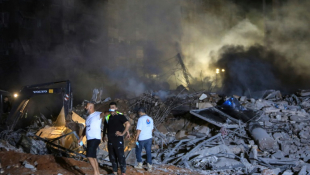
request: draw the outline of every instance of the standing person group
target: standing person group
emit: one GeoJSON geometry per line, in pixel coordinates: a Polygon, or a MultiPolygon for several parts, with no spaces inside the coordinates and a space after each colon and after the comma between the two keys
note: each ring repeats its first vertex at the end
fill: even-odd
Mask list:
{"type": "Polygon", "coordinates": [[[113,172],[116,175],[117,175],[118,163],[120,164],[122,175],[125,175],[126,169],[126,165],[124,151],[124,141],[123,137],[128,131],[128,137],[130,137],[128,130],[130,126],[130,124],[124,115],[123,115],[117,111],[117,104],[114,102],[110,102],[109,108],[110,114],[105,117],[104,113],[99,112],[94,110],[94,103],[88,103],[85,108],[87,111],[88,116],[86,120],[86,126],[84,130],[82,135],[77,143],[80,143],[86,134],[87,140],[87,144],[86,155],[94,171],[94,175],[99,175],[99,168],[96,156],[97,149],[102,139],[104,142],[106,139],[105,137],[106,131],[108,136],[108,145],[109,157],[112,164],[113,172]],[[103,121],[104,123],[103,137],[101,135],[101,125],[103,121]]]}
{"type": "Polygon", "coordinates": [[[146,116],[146,112],[145,108],[140,108],[138,111],[140,117],[138,120],[137,126],[136,147],[136,157],[138,164],[138,165],[134,167],[137,169],[142,169],[143,167],[142,159],[141,154],[143,148],[145,148],[147,157],[147,168],[150,173],[152,170],[152,157],[151,153],[152,139],[152,134],[154,130],[154,126],[153,119],[147,115],[146,116]]]}

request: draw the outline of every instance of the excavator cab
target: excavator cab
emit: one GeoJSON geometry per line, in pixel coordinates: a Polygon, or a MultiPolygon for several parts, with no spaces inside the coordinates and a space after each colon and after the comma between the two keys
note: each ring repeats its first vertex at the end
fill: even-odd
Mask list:
{"type": "Polygon", "coordinates": [[[26,110],[25,110],[30,101],[34,96],[38,96],[52,94],[59,94],[62,99],[62,101],[64,109],[65,118],[67,119],[70,110],[72,110],[72,96],[71,85],[69,80],[64,81],[52,82],[47,83],[31,85],[25,86],[22,88],[14,102],[10,113],[6,120],[6,125],[8,130],[14,130],[17,124],[21,117],[25,115],[26,110]]]}

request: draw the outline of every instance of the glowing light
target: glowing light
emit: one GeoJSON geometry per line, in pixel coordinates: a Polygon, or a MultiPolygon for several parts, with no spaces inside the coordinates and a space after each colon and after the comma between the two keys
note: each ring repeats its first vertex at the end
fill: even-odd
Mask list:
{"type": "Polygon", "coordinates": [[[18,97],[18,94],[15,93],[14,96],[15,98],[18,97]]]}
{"type": "Polygon", "coordinates": [[[222,72],[225,72],[225,69],[222,69],[222,72]]]}
{"type": "Polygon", "coordinates": [[[217,75],[220,71],[220,69],[217,68],[216,71],[217,75]]]}

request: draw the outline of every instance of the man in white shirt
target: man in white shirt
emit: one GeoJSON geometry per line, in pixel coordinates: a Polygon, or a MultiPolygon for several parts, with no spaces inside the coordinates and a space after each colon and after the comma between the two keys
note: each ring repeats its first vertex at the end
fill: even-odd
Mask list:
{"type": "Polygon", "coordinates": [[[99,175],[99,167],[98,165],[96,153],[97,153],[97,149],[101,141],[101,129],[102,119],[103,121],[105,120],[104,115],[105,114],[94,110],[94,104],[89,102],[85,108],[87,111],[88,116],[85,123],[86,124],[83,133],[78,142],[79,143],[80,143],[85,135],[86,135],[87,139],[87,143],[86,156],[88,159],[94,171],[94,175],[99,175]]]}
{"type": "Polygon", "coordinates": [[[142,161],[141,154],[143,147],[145,148],[147,156],[147,168],[150,173],[152,170],[152,158],[151,154],[152,138],[152,134],[154,127],[153,119],[147,115],[146,116],[146,112],[145,108],[140,108],[138,111],[140,117],[138,120],[137,127],[136,146],[136,156],[138,164],[135,168],[140,169],[142,169],[142,161]]]}

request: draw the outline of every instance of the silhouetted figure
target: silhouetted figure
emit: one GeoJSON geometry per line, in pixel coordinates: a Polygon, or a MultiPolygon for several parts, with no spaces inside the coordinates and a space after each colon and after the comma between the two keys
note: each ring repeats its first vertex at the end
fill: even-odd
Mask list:
{"type": "Polygon", "coordinates": [[[11,105],[9,101],[9,98],[8,97],[4,97],[3,106],[3,113],[9,113],[11,110],[11,105]]]}

